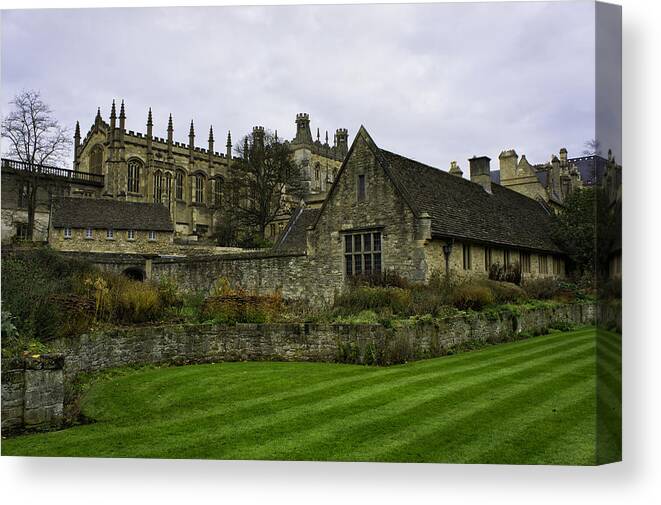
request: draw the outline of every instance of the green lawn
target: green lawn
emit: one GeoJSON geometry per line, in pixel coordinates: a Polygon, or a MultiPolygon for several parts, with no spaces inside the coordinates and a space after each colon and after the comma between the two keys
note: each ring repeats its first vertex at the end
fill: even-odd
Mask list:
{"type": "MultiPolygon", "coordinates": [[[[336,364],[264,362],[227,363],[131,371],[94,385],[83,400],[83,412],[97,422],[56,432],[23,436],[2,441],[2,455],[311,460],[559,464],[594,464],[596,456],[596,331],[590,328],[566,333],[555,333],[522,341],[489,347],[478,351],[385,368],[336,364]]],[[[603,358],[610,380],[603,386],[610,429],[619,426],[620,336],[605,333],[603,358]]]]}

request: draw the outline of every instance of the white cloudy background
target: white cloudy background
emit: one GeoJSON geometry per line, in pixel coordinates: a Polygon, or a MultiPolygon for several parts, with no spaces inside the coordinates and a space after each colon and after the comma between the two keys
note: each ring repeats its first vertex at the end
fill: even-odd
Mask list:
{"type": "Polygon", "coordinates": [[[492,156],[492,168],[496,168],[499,151],[513,147],[532,162],[546,161],[564,145],[572,156],[582,154],[585,141],[594,137],[595,82],[594,4],[590,2],[526,3],[321,6],[23,10],[2,12],[2,108],[20,89],[39,89],[62,122],[72,129],[79,119],[83,136],[92,123],[98,105],[106,121],[113,98],[126,101],[127,129],[144,131],[148,106],[153,108],[156,135],[165,136],[168,112],[173,114],[176,140],[187,141],[188,125],[194,118],[198,145],[205,147],[210,123],[214,126],[217,150],[223,150],[227,129],[231,129],[235,141],[255,124],[278,130],[280,137],[293,137],[296,112],[310,112],[313,132],[329,130],[330,139],[337,127],[348,127],[351,138],[363,123],[379,146],[445,169],[453,159],[467,172],[467,158],[475,154],[492,156]]]}

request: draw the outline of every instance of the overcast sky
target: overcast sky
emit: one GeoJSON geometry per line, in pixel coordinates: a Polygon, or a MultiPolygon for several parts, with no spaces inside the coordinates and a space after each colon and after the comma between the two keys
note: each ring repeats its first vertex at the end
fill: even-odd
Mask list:
{"type": "Polygon", "coordinates": [[[348,127],[351,139],[362,123],[379,146],[444,169],[455,159],[466,174],[471,155],[489,155],[495,170],[500,150],[514,148],[534,163],[546,161],[564,145],[571,156],[581,155],[585,141],[594,137],[595,64],[594,3],[593,2],[323,6],[237,7],[35,10],[2,12],[2,108],[20,89],[38,89],[62,122],[72,129],[79,119],[83,136],[92,124],[98,105],[106,121],[112,99],[126,100],[127,128],[144,132],[148,106],[152,106],[156,136],[165,136],[168,112],[174,116],[175,140],[187,141],[189,121],[194,118],[198,145],[205,147],[210,123],[214,128],[217,150],[224,149],[226,130],[231,130],[235,141],[255,124],[278,130],[280,137],[293,138],[296,112],[309,112],[313,130],[329,131],[331,141],[336,127],[348,127]]]}

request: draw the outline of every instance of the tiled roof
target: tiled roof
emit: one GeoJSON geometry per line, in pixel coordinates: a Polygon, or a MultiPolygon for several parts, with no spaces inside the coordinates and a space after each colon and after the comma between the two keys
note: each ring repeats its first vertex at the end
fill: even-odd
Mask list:
{"type": "Polygon", "coordinates": [[[307,247],[307,240],[306,231],[308,227],[313,225],[319,212],[319,209],[298,208],[293,211],[290,220],[280,236],[273,249],[278,252],[289,253],[294,253],[305,252],[307,247]]]}
{"type": "Polygon", "coordinates": [[[537,201],[494,183],[492,185],[492,194],[487,193],[479,184],[393,153],[379,149],[379,159],[402,192],[416,214],[427,212],[432,218],[432,235],[440,237],[451,237],[508,246],[555,252],[561,251],[550,238],[551,228],[551,216],[537,201]]]}
{"type": "Polygon", "coordinates": [[[173,231],[173,227],[168,210],[164,205],[152,203],[144,203],[130,202],[108,199],[86,198],[61,198],[53,201],[52,216],[52,227],[57,228],[71,227],[76,228],[109,228],[121,230],[173,231]]]}

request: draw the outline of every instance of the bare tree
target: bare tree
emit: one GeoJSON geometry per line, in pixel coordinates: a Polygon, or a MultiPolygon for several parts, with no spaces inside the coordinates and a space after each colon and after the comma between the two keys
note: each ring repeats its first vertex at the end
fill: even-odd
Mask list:
{"type": "Polygon", "coordinates": [[[46,184],[42,175],[42,165],[55,164],[62,161],[71,145],[71,140],[66,129],[62,127],[54,116],[52,110],[42,99],[39,91],[27,90],[16,95],[10,103],[14,109],[2,120],[1,129],[1,137],[8,140],[9,148],[5,154],[9,157],[26,163],[26,170],[17,170],[17,175],[21,184],[26,187],[26,194],[28,218],[27,229],[28,239],[32,240],[33,236],[38,189],[46,184]]]}
{"type": "Polygon", "coordinates": [[[595,155],[600,156],[602,155],[601,148],[601,142],[597,139],[590,139],[584,143],[585,149],[582,154],[586,156],[591,156],[595,155]]]}
{"type": "Polygon", "coordinates": [[[233,161],[225,190],[229,192],[227,213],[230,221],[239,223],[243,228],[256,234],[260,239],[264,239],[266,227],[286,211],[290,203],[298,204],[303,196],[303,186],[300,168],[294,161],[289,147],[281,142],[274,136],[263,130],[257,130],[245,137],[242,142],[235,148],[236,156],[233,161]]]}

